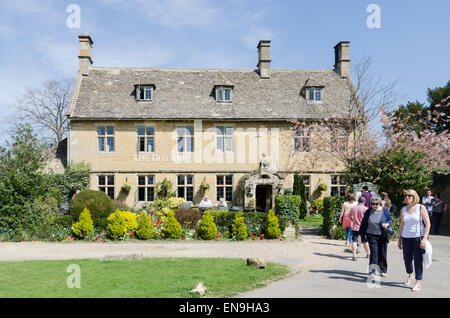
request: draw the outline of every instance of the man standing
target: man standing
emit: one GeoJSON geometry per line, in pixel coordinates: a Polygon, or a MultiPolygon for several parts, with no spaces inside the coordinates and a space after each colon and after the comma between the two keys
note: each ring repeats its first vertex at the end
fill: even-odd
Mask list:
{"type": "Polygon", "coordinates": [[[427,189],[426,191],[426,195],[422,197],[422,203],[425,207],[429,215],[430,219],[431,220],[433,212],[433,207],[432,200],[434,200],[434,198],[432,195],[432,194],[431,190],[427,189]]]}
{"type": "Polygon", "coordinates": [[[366,252],[366,257],[370,257],[370,251],[368,242],[366,236],[362,237],[359,233],[360,225],[365,213],[368,209],[365,205],[365,197],[361,195],[358,200],[358,205],[352,208],[351,209],[347,217],[352,223],[352,239],[353,241],[352,245],[353,261],[357,260],[356,256],[358,249],[359,239],[363,245],[366,252]]]}
{"type": "Polygon", "coordinates": [[[370,200],[372,196],[367,186],[365,186],[361,189],[363,190],[362,196],[364,196],[366,200],[364,204],[367,208],[371,208],[370,200]]]}

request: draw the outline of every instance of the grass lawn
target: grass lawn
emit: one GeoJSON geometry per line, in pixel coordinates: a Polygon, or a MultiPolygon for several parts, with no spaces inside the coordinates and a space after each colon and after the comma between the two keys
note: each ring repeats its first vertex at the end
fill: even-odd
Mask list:
{"type": "Polygon", "coordinates": [[[246,259],[204,258],[144,258],[139,260],[118,260],[106,261],[91,259],[55,261],[26,261],[0,262],[0,297],[59,298],[77,298],[82,297],[89,298],[93,297],[100,298],[158,298],[199,297],[188,293],[199,282],[203,282],[208,289],[206,293],[206,297],[229,297],[264,285],[269,281],[278,279],[286,275],[289,271],[284,265],[268,263],[266,269],[257,269],[246,265],[246,259]],[[74,272],[65,272],[70,264],[76,264],[80,267],[81,279],[81,288],[68,288],[66,281],[74,272]]]}
{"type": "Polygon", "coordinates": [[[318,216],[306,216],[304,220],[300,220],[300,225],[304,227],[321,227],[323,224],[323,217],[320,215],[316,215],[318,216]]]}

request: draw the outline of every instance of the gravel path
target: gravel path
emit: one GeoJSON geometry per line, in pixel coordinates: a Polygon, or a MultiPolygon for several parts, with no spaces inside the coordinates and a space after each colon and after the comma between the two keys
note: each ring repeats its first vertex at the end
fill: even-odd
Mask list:
{"type": "Polygon", "coordinates": [[[39,260],[59,260],[92,258],[101,259],[110,256],[118,257],[142,252],[142,257],[176,257],[245,258],[262,258],[269,262],[275,262],[288,265],[293,272],[299,271],[304,272],[311,269],[324,269],[330,266],[329,262],[325,263],[320,255],[335,253],[343,249],[343,242],[328,240],[316,235],[302,235],[301,239],[280,241],[276,240],[263,240],[235,242],[227,241],[169,241],[100,243],[84,242],[74,242],[54,243],[38,242],[0,243],[0,261],[39,260]]]}

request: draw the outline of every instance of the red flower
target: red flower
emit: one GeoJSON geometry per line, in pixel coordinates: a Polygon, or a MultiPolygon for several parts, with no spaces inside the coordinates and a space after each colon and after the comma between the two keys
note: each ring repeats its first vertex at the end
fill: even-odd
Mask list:
{"type": "Polygon", "coordinates": [[[133,237],[134,235],[134,233],[132,231],[130,234],[130,237],[133,237]]]}

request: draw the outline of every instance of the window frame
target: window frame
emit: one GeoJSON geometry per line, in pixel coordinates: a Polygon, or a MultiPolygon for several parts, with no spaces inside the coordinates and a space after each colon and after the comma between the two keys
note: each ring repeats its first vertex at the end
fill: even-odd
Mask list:
{"type": "Polygon", "coordinates": [[[308,102],[315,103],[322,103],[323,101],[323,97],[324,87],[320,86],[313,86],[309,87],[306,87],[306,98],[308,102]],[[320,95],[320,99],[317,99],[317,93],[321,94],[320,95]],[[313,99],[309,98],[311,97],[311,91],[312,93],[313,99]]]}
{"type": "Polygon", "coordinates": [[[177,197],[181,197],[188,202],[193,202],[195,194],[194,193],[194,175],[192,174],[179,174],[181,175],[177,175],[177,197]],[[187,189],[189,188],[193,189],[192,190],[192,200],[188,200],[187,189]],[[188,177],[191,177],[192,181],[191,183],[187,184],[188,177]],[[183,184],[179,184],[180,178],[181,177],[183,177],[183,184]],[[184,189],[183,190],[183,194],[184,195],[180,196],[180,188],[184,189]]]}
{"type": "Polygon", "coordinates": [[[330,196],[345,197],[345,196],[347,192],[347,185],[344,183],[343,178],[345,176],[341,175],[336,175],[332,174],[334,175],[330,175],[330,196]],[[337,193],[337,195],[334,194],[333,188],[337,189],[335,193],[337,193]],[[336,180],[336,183],[333,183],[333,179],[335,176],[336,180]],[[343,195],[342,193],[343,190],[343,195]]]}
{"type": "Polygon", "coordinates": [[[114,153],[115,151],[115,133],[116,129],[114,125],[97,125],[96,127],[97,139],[97,151],[100,153],[114,153]],[[99,131],[100,128],[104,128],[104,134],[100,134],[99,131]],[[114,133],[110,134],[108,132],[108,128],[112,128],[114,133]],[[100,140],[103,140],[102,145],[103,143],[103,150],[100,149],[100,140]],[[112,140],[112,152],[110,149],[109,140],[112,140]]]}
{"type": "Polygon", "coordinates": [[[155,183],[155,175],[143,175],[139,174],[138,176],[137,174],[137,192],[138,202],[154,202],[155,198],[156,198],[155,183]],[[149,198],[149,192],[148,194],[149,189],[153,189],[153,200],[148,200],[149,198]],[[140,200],[140,189],[144,189],[144,200],[140,200]],[[139,178],[144,178],[144,183],[142,186],[139,182],[139,178]],[[153,182],[150,184],[148,183],[149,177],[152,177],[153,182]]]}
{"type": "Polygon", "coordinates": [[[135,85],[135,100],[138,101],[149,102],[153,101],[155,86],[154,84],[139,84],[135,85]],[[146,97],[146,91],[150,90],[150,97],[148,100],[146,97]]]}
{"type": "Polygon", "coordinates": [[[153,153],[157,150],[155,150],[156,138],[156,130],[154,125],[140,125],[136,126],[137,142],[138,153],[153,153]],[[149,139],[153,139],[153,149],[152,151],[148,151],[148,141],[149,139]],[[144,135],[140,135],[139,132],[139,128],[144,128],[144,135]],[[144,139],[144,150],[141,150],[141,139],[144,139]],[[148,130],[148,128],[152,128],[153,134],[151,135],[147,134],[148,130]]]}
{"type": "Polygon", "coordinates": [[[215,148],[216,152],[225,153],[233,153],[234,151],[234,127],[231,125],[215,125],[216,130],[215,143],[215,148]],[[231,150],[227,150],[227,139],[232,141],[231,142],[231,150]],[[227,127],[231,129],[231,135],[226,135],[226,131],[227,127]],[[218,148],[219,145],[218,140],[222,140],[222,149],[218,148]],[[218,135],[218,130],[220,128],[222,128],[223,135],[218,135]]]}
{"type": "Polygon", "coordinates": [[[220,174],[216,175],[216,198],[217,202],[219,201],[222,196],[226,202],[232,202],[233,200],[233,190],[234,186],[233,182],[234,176],[231,174],[220,174]],[[230,192],[231,197],[229,201],[227,195],[228,193],[227,188],[232,190],[230,192]],[[218,180],[219,178],[223,178],[223,184],[219,184],[218,180]],[[227,177],[231,177],[231,183],[227,183],[227,177]],[[221,197],[219,194],[219,188],[222,189],[222,195],[221,197]]]}
{"type": "Polygon", "coordinates": [[[215,88],[215,93],[216,101],[219,102],[226,102],[231,103],[233,98],[232,96],[233,94],[233,86],[221,85],[217,85],[215,88]],[[229,92],[229,99],[226,99],[226,92],[229,92]]]}
{"type": "Polygon", "coordinates": [[[194,153],[195,151],[195,133],[194,126],[188,125],[178,125],[180,126],[176,126],[177,142],[177,152],[180,153],[194,153]],[[192,150],[188,151],[187,148],[187,139],[190,138],[192,142],[191,144],[192,146],[192,150]],[[192,135],[187,135],[186,132],[187,131],[186,127],[191,127],[192,129],[192,135]],[[183,138],[183,149],[181,152],[180,149],[180,138],[183,138]],[[184,135],[179,135],[179,128],[183,127],[181,128],[183,128],[184,135]]]}
{"type": "Polygon", "coordinates": [[[309,129],[305,128],[301,129],[303,130],[297,129],[296,128],[294,139],[294,150],[297,152],[303,153],[307,153],[311,152],[311,133],[309,129]],[[298,145],[300,142],[302,146],[298,147],[298,145]],[[307,147],[305,147],[305,142],[307,143],[307,147]],[[305,131],[307,131],[307,133],[305,136],[305,131]]]}
{"type": "Polygon", "coordinates": [[[101,174],[97,175],[97,185],[98,191],[101,191],[105,193],[113,200],[115,199],[115,175],[107,174],[101,174]],[[100,184],[100,179],[101,177],[105,178],[105,184],[100,184]],[[112,185],[110,184],[109,183],[110,178],[112,178],[112,185]],[[110,189],[112,189],[112,198],[110,194],[110,193],[110,189]]]}

